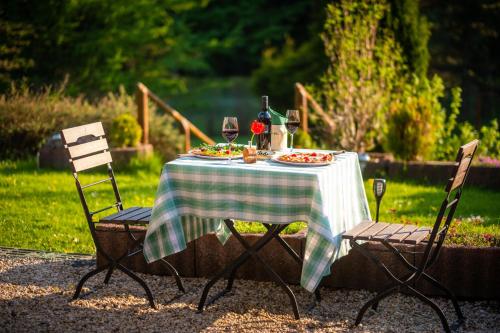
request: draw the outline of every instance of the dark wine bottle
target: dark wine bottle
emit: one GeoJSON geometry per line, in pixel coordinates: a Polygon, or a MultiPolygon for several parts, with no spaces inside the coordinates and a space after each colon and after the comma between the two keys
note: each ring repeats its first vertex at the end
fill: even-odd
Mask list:
{"type": "Polygon", "coordinates": [[[261,111],[258,115],[258,121],[264,124],[264,131],[258,135],[257,140],[257,150],[271,150],[271,116],[269,110],[268,96],[262,96],[262,102],[261,111]]]}

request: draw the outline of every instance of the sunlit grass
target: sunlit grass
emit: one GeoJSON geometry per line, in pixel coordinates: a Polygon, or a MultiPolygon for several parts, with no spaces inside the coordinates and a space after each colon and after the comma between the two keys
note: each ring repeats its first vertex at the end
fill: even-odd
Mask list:
{"type": "MultiPolygon", "coordinates": [[[[69,171],[57,171],[37,170],[34,161],[0,162],[0,227],[2,231],[0,235],[0,246],[7,246],[65,252],[94,253],[94,248],[76,191],[73,178],[69,171]]],[[[462,244],[486,245],[497,244],[500,236],[500,192],[467,187],[456,214],[458,220],[451,232],[450,242],[462,244]]],[[[442,187],[421,185],[388,180],[387,191],[382,203],[380,220],[401,223],[416,223],[420,225],[429,225],[433,223],[444,194],[442,187]]],[[[115,174],[126,206],[152,206],[158,182],[160,169],[150,168],[143,172],[120,171],[115,174]]],[[[94,210],[109,205],[112,193],[108,191],[106,185],[100,185],[97,192],[88,197],[94,210]]],[[[237,227],[240,231],[249,233],[266,231],[260,224],[237,223],[237,227]]],[[[370,182],[368,180],[365,184],[373,219],[375,208],[370,182]]],[[[87,183],[103,178],[102,174],[93,173],[83,177],[82,182],[87,183]]],[[[304,223],[294,223],[285,232],[294,233],[304,228],[304,223]]]]}

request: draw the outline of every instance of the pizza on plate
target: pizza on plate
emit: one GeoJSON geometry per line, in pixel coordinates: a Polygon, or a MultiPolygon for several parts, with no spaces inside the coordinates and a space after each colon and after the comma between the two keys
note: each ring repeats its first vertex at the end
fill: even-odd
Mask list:
{"type": "Polygon", "coordinates": [[[296,153],[292,153],[281,155],[277,159],[284,162],[295,163],[314,164],[319,163],[324,164],[333,161],[333,155],[328,153],[310,152],[305,153],[303,152],[298,152],[296,153]]]}

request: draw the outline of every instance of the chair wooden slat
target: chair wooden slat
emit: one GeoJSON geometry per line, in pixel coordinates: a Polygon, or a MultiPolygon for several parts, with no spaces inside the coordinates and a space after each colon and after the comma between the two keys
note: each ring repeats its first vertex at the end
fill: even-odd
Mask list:
{"type": "Polygon", "coordinates": [[[343,238],[348,239],[352,239],[367,229],[374,224],[376,222],[364,220],[353,228],[347,231],[343,234],[343,238]]]}
{"type": "Polygon", "coordinates": [[[112,158],[110,153],[111,152],[107,151],[102,153],[82,158],[77,160],[73,160],[72,162],[73,166],[75,172],[83,171],[94,167],[106,164],[112,162],[112,158]]]}
{"type": "Polygon", "coordinates": [[[151,208],[140,208],[140,209],[133,211],[115,218],[112,220],[123,221],[134,221],[136,220],[134,217],[148,211],[151,208]]]}
{"type": "Polygon", "coordinates": [[[447,189],[452,191],[462,185],[464,181],[471,162],[471,158],[470,156],[463,159],[462,160],[459,164],[455,175],[452,179],[450,179],[447,189]]]}
{"type": "Polygon", "coordinates": [[[129,212],[137,210],[141,208],[142,207],[132,207],[118,212],[114,214],[104,217],[99,220],[104,221],[110,221],[117,218],[118,217],[129,213],[129,212]]]}
{"type": "Polygon", "coordinates": [[[135,220],[129,221],[131,220],[124,221],[120,220],[102,221],[102,222],[107,224],[122,225],[144,225],[149,223],[149,219],[145,219],[147,220],[135,220]]]}
{"type": "MultiPolygon", "coordinates": [[[[130,217],[125,221],[127,222],[136,221],[140,221],[146,218],[150,218],[152,212],[152,208],[147,208],[146,210],[139,214],[132,217],[130,217]]],[[[147,219],[148,221],[150,220],[148,219],[147,219]]]]}
{"type": "Polygon", "coordinates": [[[152,212],[151,210],[150,215],[144,217],[139,220],[139,222],[149,222],[151,218],[152,212]]]}
{"type": "Polygon", "coordinates": [[[447,192],[452,191],[461,186],[464,182],[468,172],[474,154],[476,150],[480,140],[474,140],[460,147],[457,157],[456,162],[458,162],[458,166],[455,170],[455,174],[449,181],[446,187],[445,191],[447,192]]]}
{"type": "Polygon", "coordinates": [[[96,137],[103,136],[105,135],[105,133],[101,122],[93,123],[75,127],[62,130],[62,135],[66,144],[71,144],[76,142],[81,137],[92,135],[96,137]]]}
{"type": "Polygon", "coordinates": [[[417,226],[411,225],[405,225],[405,226],[386,239],[386,241],[391,242],[401,242],[413,232],[417,229],[417,226]]]}
{"type": "Polygon", "coordinates": [[[372,240],[379,241],[380,241],[384,240],[392,235],[399,230],[405,226],[401,224],[390,224],[389,226],[378,233],[374,236],[373,235],[372,240]]]}
{"type": "Polygon", "coordinates": [[[477,145],[478,147],[479,142],[480,141],[476,139],[462,146],[461,147],[460,149],[463,157],[467,157],[471,155],[475,152],[477,145]]]}
{"type": "Polygon", "coordinates": [[[390,225],[389,223],[385,223],[379,222],[374,224],[355,237],[356,240],[369,240],[378,233],[382,231],[390,225]]]}
{"type": "Polygon", "coordinates": [[[418,244],[423,240],[430,234],[431,230],[429,227],[420,227],[410,235],[404,239],[404,243],[411,244],[418,244]]]}
{"type": "Polygon", "coordinates": [[[69,147],[68,148],[69,153],[71,158],[75,158],[86,155],[103,151],[107,149],[108,149],[108,144],[106,138],[102,138],[100,139],[89,142],[69,147]]]}

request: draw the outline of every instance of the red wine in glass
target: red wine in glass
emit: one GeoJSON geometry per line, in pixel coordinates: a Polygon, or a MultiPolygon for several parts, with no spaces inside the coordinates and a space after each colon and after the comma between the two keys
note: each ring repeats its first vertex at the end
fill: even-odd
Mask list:
{"type": "Polygon", "coordinates": [[[293,137],[298,128],[300,124],[300,120],[299,111],[297,110],[287,110],[286,117],[287,115],[287,120],[285,124],[286,127],[291,136],[291,139],[290,152],[293,151],[293,137]]]}
{"type": "Polygon", "coordinates": [[[239,133],[239,130],[237,129],[223,129],[222,134],[222,135],[228,143],[232,143],[237,137],[239,133]]]}
{"type": "Polygon", "coordinates": [[[300,121],[287,121],[285,124],[287,130],[291,135],[295,134],[295,133],[299,127],[300,123],[300,121]]]}
{"type": "Polygon", "coordinates": [[[229,144],[228,151],[229,149],[228,164],[231,164],[231,144],[237,137],[239,132],[239,128],[237,118],[235,117],[224,117],[222,129],[222,135],[228,143],[229,144]]]}

